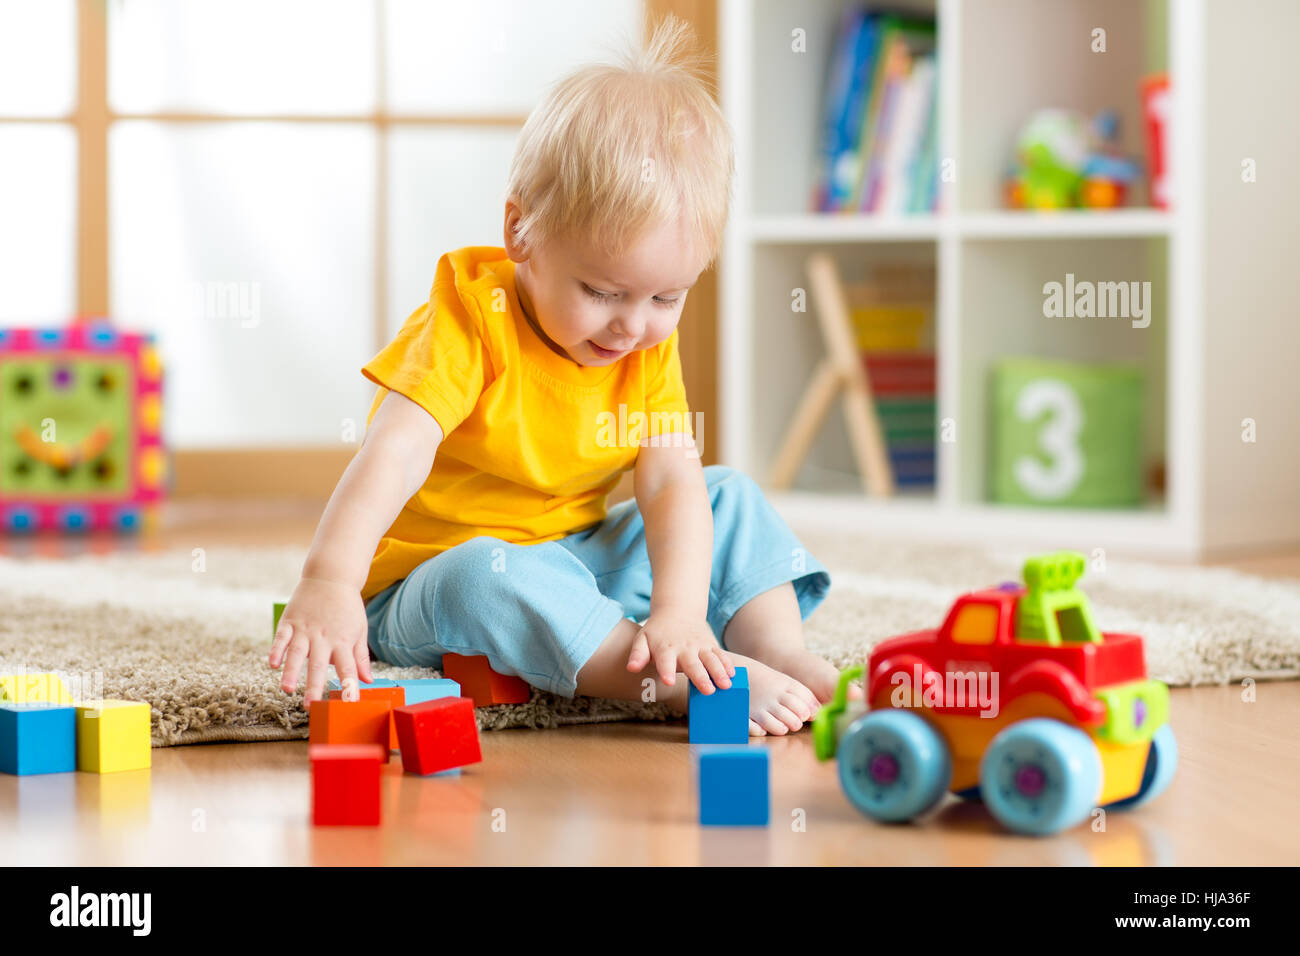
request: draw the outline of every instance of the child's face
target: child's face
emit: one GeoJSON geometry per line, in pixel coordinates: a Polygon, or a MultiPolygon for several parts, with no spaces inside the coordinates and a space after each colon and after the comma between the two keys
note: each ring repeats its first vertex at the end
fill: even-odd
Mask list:
{"type": "Polygon", "coordinates": [[[647,349],[667,340],[677,325],[687,293],[703,270],[704,259],[696,254],[681,223],[649,228],[621,258],[604,256],[581,243],[559,238],[521,259],[513,248],[509,251],[516,264],[516,286],[527,317],[551,348],[583,366],[606,366],[637,350],[647,349]]]}

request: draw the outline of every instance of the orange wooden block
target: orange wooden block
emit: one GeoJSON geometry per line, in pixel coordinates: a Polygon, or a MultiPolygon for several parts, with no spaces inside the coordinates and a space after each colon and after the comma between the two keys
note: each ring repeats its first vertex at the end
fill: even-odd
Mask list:
{"type": "Polygon", "coordinates": [[[384,698],[348,702],[337,700],[311,701],[309,716],[309,744],[379,744],[384,750],[384,763],[389,761],[389,744],[392,725],[392,700],[384,698]]]}
{"type": "MultiPolygon", "coordinates": [[[[388,700],[392,709],[405,706],[405,689],[400,687],[367,687],[363,686],[359,688],[360,700],[388,700]]],[[[392,722],[390,713],[390,739],[389,746],[390,750],[399,750],[399,742],[395,723],[392,722]]],[[[332,690],[328,692],[328,700],[342,700],[342,690],[332,690]]]]}
{"type": "Polygon", "coordinates": [[[457,681],[460,685],[462,696],[472,698],[476,707],[498,704],[525,703],[531,699],[531,687],[520,678],[500,674],[491,669],[486,656],[478,655],[470,656],[448,653],[443,655],[443,673],[446,678],[457,681]]]}

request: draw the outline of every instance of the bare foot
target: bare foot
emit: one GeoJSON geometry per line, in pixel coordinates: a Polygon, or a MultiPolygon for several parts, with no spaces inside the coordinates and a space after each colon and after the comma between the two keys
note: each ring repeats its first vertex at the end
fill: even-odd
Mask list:
{"type": "MultiPolygon", "coordinates": [[[[747,667],[749,681],[750,711],[749,736],[783,735],[798,731],[815,716],[820,704],[813,691],[795,678],[762,662],[731,651],[730,656],[737,667],[747,667]]],[[[680,673],[677,683],[668,693],[660,698],[671,710],[685,716],[688,710],[688,680],[680,673]]],[[[838,676],[832,666],[832,677],[838,676]]]]}
{"type": "Polygon", "coordinates": [[[794,678],[759,661],[733,652],[731,658],[737,667],[744,666],[748,670],[750,717],[749,731],[751,736],[782,735],[800,730],[817,712],[816,699],[811,690],[794,678]]]}
{"type": "MultiPolygon", "coordinates": [[[[815,695],[819,707],[833,700],[839,678],[839,670],[827,660],[805,649],[794,649],[779,655],[765,655],[765,659],[781,672],[789,675],[799,681],[815,695]]],[[[847,690],[849,701],[861,700],[863,696],[862,689],[852,683],[847,690]]]]}

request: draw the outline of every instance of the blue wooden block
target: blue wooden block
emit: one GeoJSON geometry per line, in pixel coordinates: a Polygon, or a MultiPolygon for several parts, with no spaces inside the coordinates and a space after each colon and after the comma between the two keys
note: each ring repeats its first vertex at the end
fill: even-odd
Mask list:
{"type": "Polygon", "coordinates": [[[76,771],[76,709],[71,706],[46,703],[0,703],[0,771],[16,775],[71,772],[76,771]]]}
{"type": "Polygon", "coordinates": [[[435,679],[405,679],[396,681],[395,685],[405,688],[405,702],[407,706],[447,697],[457,697],[461,696],[460,684],[456,681],[444,678],[435,679]]]}
{"type": "MultiPolygon", "coordinates": [[[[387,679],[377,678],[371,683],[367,684],[358,678],[358,689],[398,686],[399,682],[387,679]]],[[[326,691],[341,690],[340,682],[337,679],[331,678],[327,681],[326,691]]]]}
{"type": "Polygon", "coordinates": [[[688,698],[689,742],[693,744],[743,744],[749,741],[749,686],[747,668],[738,666],[732,680],[732,686],[725,690],[716,688],[712,695],[702,695],[692,683],[689,688],[688,698]]]}
{"type": "Polygon", "coordinates": [[[769,756],[766,748],[752,747],[703,748],[698,756],[699,823],[708,826],[768,826],[770,819],[770,797],[769,756]]]}

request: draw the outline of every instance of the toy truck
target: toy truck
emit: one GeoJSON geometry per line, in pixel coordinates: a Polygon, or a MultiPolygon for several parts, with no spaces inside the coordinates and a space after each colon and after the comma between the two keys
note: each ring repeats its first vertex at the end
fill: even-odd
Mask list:
{"type": "Polygon", "coordinates": [[[1084,556],[1069,551],[1028,559],[1024,567],[1024,586],[1012,583],[958,597],[941,627],[891,638],[874,647],[865,669],[859,665],[842,672],[835,698],[816,715],[813,730],[818,759],[837,758],[840,783],[850,802],[872,820],[907,821],[932,809],[948,790],[966,799],[981,799],[996,819],[1013,831],[1039,835],[1055,833],[1085,821],[1095,807],[1132,808],[1154,799],[1169,785],[1177,766],[1177,745],[1168,721],[1168,687],[1147,676],[1141,637],[1097,630],[1086,596],[1074,585],[1084,571],[1084,556]],[[859,677],[864,679],[864,702],[848,702],[848,684],[859,677]]]}

